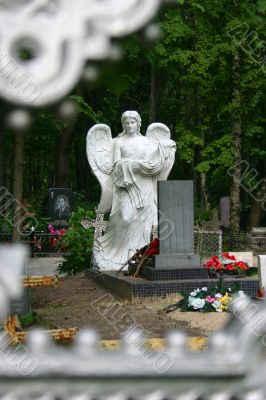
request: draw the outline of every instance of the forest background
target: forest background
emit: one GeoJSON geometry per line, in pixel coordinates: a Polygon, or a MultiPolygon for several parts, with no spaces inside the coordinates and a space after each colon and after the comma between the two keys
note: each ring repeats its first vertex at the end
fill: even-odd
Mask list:
{"type": "MultiPolygon", "coordinates": [[[[232,234],[239,234],[241,212],[247,215],[247,226],[259,226],[265,223],[264,198],[266,190],[266,183],[265,88],[266,62],[265,28],[266,0],[214,0],[198,2],[191,0],[180,0],[167,4],[156,19],[161,28],[161,39],[152,45],[146,43],[142,32],[118,41],[123,50],[123,57],[116,62],[94,64],[99,67],[99,78],[91,84],[82,79],[69,98],[78,104],[78,113],[69,121],[61,121],[54,107],[34,112],[32,128],[26,134],[24,147],[18,164],[23,170],[23,183],[22,194],[23,204],[35,212],[37,218],[46,217],[46,198],[48,189],[52,187],[72,187],[77,204],[93,209],[100,197],[100,188],[88,165],[85,148],[87,131],[94,123],[104,123],[110,126],[114,137],[121,132],[120,114],[127,109],[137,110],[142,118],[142,134],[144,134],[149,123],[159,121],[169,126],[173,140],[177,143],[176,160],[169,179],[194,179],[196,217],[200,220],[209,216],[212,209],[218,207],[221,196],[231,196],[231,222],[230,227],[232,234]]],[[[5,125],[5,118],[10,109],[1,102],[0,129],[0,185],[12,192],[16,175],[14,171],[14,150],[20,139],[5,125]]]]}

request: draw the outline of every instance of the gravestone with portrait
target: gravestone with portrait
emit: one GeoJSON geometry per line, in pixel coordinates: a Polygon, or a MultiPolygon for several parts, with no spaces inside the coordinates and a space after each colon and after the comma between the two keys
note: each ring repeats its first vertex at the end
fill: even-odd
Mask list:
{"type": "Polygon", "coordinates": [[[70,217],[72,210],[73,203],[73,199],[72,190],[68,188],[50,188],[48,192],[47,201],[47,213],[49,218],[53,221],[55,226],[66,226],[67,222],[70,217]]]}

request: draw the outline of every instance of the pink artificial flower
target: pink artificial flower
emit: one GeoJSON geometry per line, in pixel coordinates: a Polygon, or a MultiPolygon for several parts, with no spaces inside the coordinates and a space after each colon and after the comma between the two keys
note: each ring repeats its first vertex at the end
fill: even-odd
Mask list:
{"type": "Polygon", "coordinates": [[[52,225],[50,225],[52,224],[48,225],[48,229],[50,232],[50,234],[53,230],[54,232],[54,229],[52,225]]]}
{"type": "Polygon", "coordinates": [[[216,299],[212,297],[209,295],[206,297],[206,301],[209,303],[213,303],[216,299]]]}

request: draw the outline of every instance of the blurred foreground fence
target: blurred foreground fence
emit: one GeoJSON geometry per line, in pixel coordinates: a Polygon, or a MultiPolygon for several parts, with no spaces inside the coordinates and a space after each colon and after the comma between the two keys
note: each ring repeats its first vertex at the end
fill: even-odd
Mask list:
{"type": "MultiPolygon", "coordinates": [[[[215,333],[209,338],[208,347],[201,352],[191,351],[187,346],[188,339],[182,332],[173,332],[168,334],[165,340],[165,347],[158,351],[145,347],[145,334],[138,329],[141,324],[136,324],[133,318],[131,328],[122,336],[121,347],[117,350],[108,350],[100,347],[99,338],[95,332],[87,329],[81,330],[77,335],[72,347],[57,346],[51,343],[47,333],[43,331],[30,332],[26,343],[18,348],[11,347],[6,334],[0,335],[0,400],[7,400],[176,400],[262,400],[266,398],[266,388],[265,377],[266,369],[264,327],[262,322],[266,315],[264,302],[259,304],[253,303],[243,295],[233,302],[233,317],[224,329],[215,333]]],[[[120,318],[109,311],[109,318],[120,318]]]]}
{"type": "MultiPolygon", "coordinates": [[[[128,317],[128,330],[122,335],[120,349],[111,351],[100,346],[100,338],[95,331],[87,329],[80,330],[72,346],[58,346],[51,342],[47,332],[40,330],[30,332],[26,343],[17,346],[11,343],[11,339],[7,332],[0,332],[0,400],[7,400],[264,400],[266,396],[266,359],[265,355],[266,335],[266,301],[254,302],[242,294],[231,301],[231,318],[226,326],[209,337],[207,348],[200,352],[192,351],[187,347],[188,338],[185,334],[176,331],[168,334],[165,339],[165,346],[159,350],[152,349],[145,347],[146,332],[141,331],[141,321],[136,321],[132,312],[128,317]]],[[[20,290],[13,290],[15,286],[22,287],[23,265],[27,258],[22,246],[0,246],[0,293],[1,297],[0,310],[0,320],[6,316],[11,299],[20,299],[20,290]]],[[[110,319],[114,324],[124,316],[123,308],[119,314],[116,307],[112,308],[113,297],[111,293],[106,307],[102,308],[102,298],[93,300],[90,306],[103,317],[110,319]]]]}

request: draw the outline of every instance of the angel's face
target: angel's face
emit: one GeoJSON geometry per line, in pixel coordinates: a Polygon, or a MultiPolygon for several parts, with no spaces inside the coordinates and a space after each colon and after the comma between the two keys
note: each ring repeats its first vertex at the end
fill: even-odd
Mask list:
{"type": "Polygon", "coordinates": [[[138,129],[138,125],[136,120],[133,118],[127,118],[125,122],[125,128],[128,134],[131,134],[129,135],[136,133],[138,129]]]}

